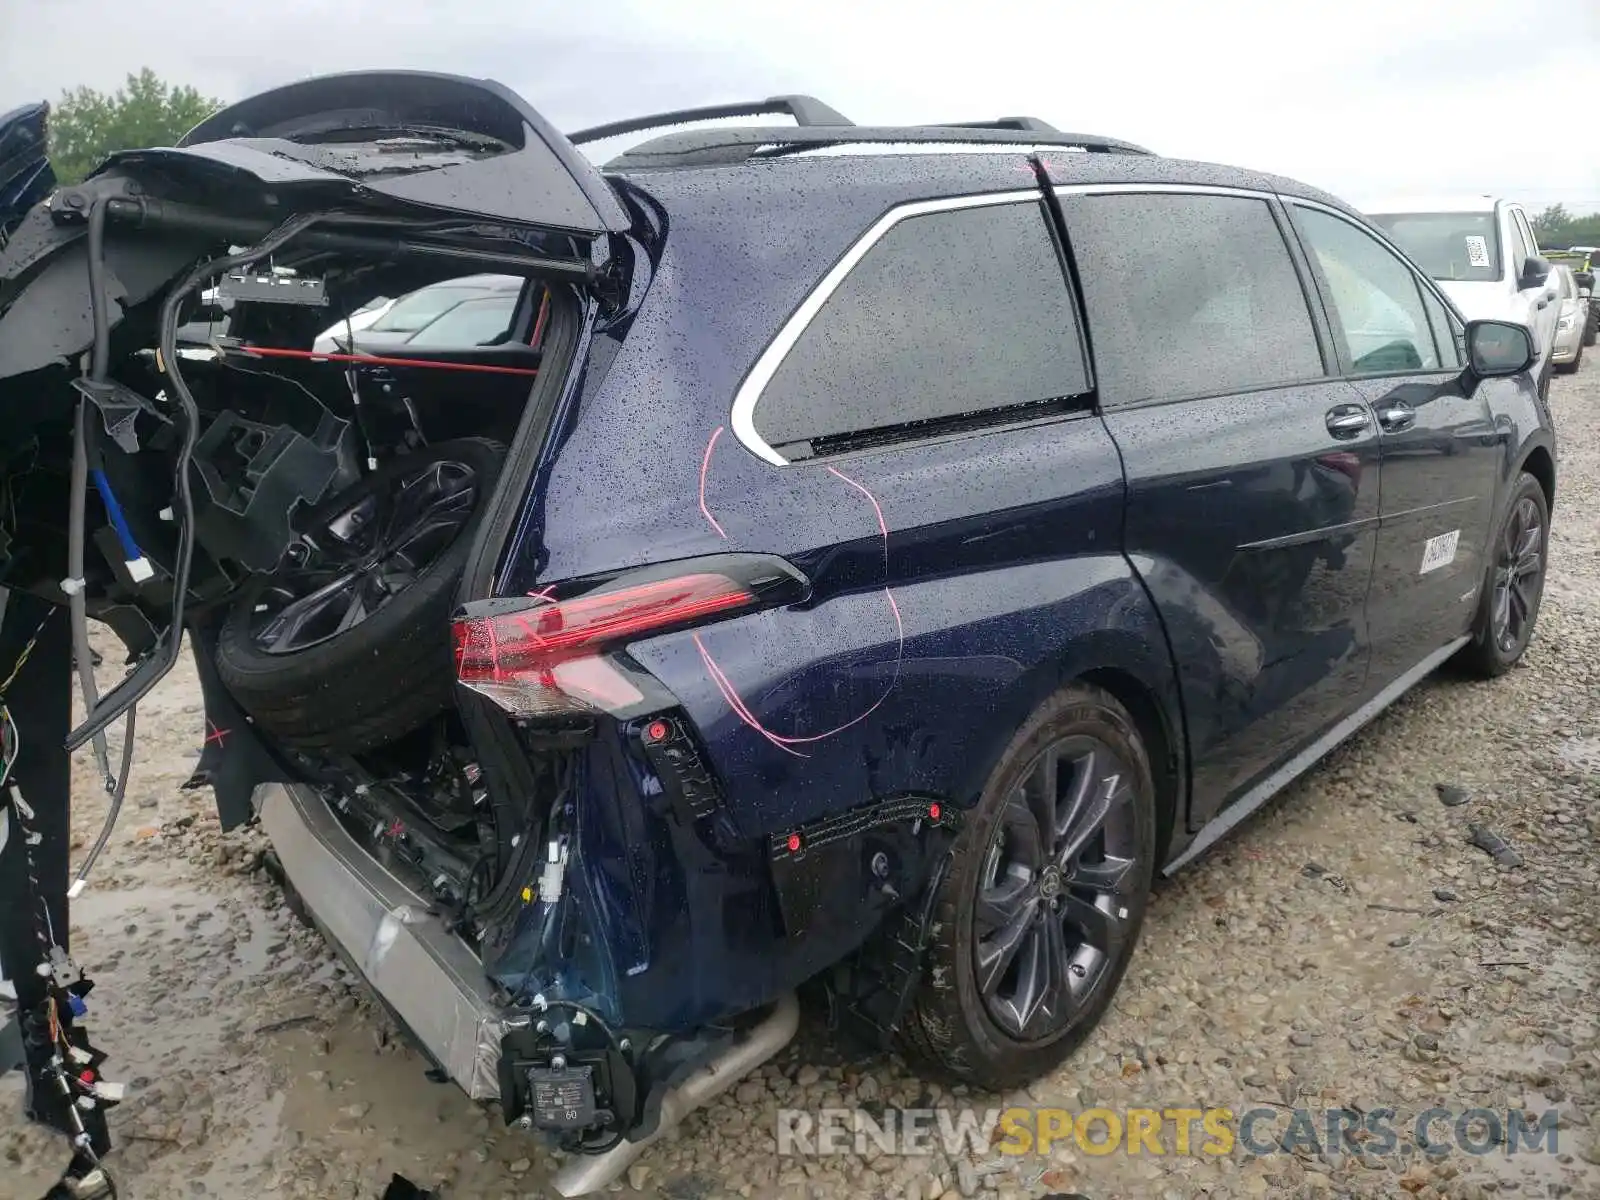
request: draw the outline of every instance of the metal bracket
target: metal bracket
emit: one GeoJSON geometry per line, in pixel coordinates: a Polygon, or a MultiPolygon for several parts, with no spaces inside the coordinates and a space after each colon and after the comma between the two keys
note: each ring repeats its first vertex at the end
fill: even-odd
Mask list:
{"type": "Polygon", "coordinates": [[[137,417],[142,411],[163,423],[170,424],[170,419],[139,393],[113,380],[97,382],[80,375],[71,381],[73,386],[100,410],[106,433],[119,448],[130,454],[137,453],[140,448],[136,432],[137,417]]]}

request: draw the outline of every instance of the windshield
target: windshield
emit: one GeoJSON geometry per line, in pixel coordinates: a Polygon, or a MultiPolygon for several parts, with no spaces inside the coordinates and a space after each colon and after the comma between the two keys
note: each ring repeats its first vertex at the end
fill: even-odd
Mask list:
{"type": "Polygon", "coordinates": [[[1497,281],[1502,277],[1500,248],[1493,212],[1475,213],[1424,213],[1368,214],[1368,219],[1383,230],[1415,263],[1435,280],[1487,282],[1497,281]]]}
{"type": "Polygon", "coordinates": [[[469,300],[458,304],[407,341],[408,347],[463,348],[480,346],[497,340],[507,332],[518,300],[517,293],[506,293],[480,299],[469,300]]]}

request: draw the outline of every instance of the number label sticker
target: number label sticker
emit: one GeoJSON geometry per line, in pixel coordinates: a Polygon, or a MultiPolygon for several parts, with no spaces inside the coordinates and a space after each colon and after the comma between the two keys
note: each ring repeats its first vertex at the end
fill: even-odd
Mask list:
{"type": "Polygon", "coordinates": [[[1486,240],[1483,236],[1469,235],[1464,238],[1470,267],[1486,268],[1490,266],[1490,262],[1486,240]]]}
{"type": "Polygon", "coordinates": [[[1424,543],[1420,574],[1425,574],[1449,564],[1455,559],[1460,533],[1459,529],[1430,538],[1424,543]]]}

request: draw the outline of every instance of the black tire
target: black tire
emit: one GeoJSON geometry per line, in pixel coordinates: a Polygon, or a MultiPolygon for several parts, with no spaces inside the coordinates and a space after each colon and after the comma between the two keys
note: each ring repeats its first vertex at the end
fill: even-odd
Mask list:
{"type": "MultiPolygon", "coordinates": [[[[1155,793],[1148,756],[1133,720],[1115,698],[1096,686],[1072,685],[1055,694],[1030,718],[1007,747],[957,840],[953,860],[940,888],[927,967],[898,1035],[902,1051],[936,1076],[997,1092],[1023,1086],[1055,1068],[1085,1039],[1109,1006],[1134,950],[1149,897],[1155,854],[1155,793]],[[1023,944],[990,992],[981,985],[979,955],[985,944],[979,914],[980,897],[995,897],[996,863],[1012,833],[1016,798],[1025,794],[1037,763],[1059,746],[1100,745],[1113,759],[1091,759],[1086,774],[1091,790],[1081,794],[1092,804],[1105,782],[1094,763],[1118,763],[1127,774],[1125,801],[1118,782],[1110,782],[1102,801],[1117,804],[1118,844],[1137,851],[1099,920],[1117,914],[1110,952],[1101,951],[1083,994],[1070,1005],[1054,999],[1037,1011],[1047,1022],[1023,1021],[1020,1032],[999,1022],[995,996],[1018,963],[1018,990],[1031,943],[1023,944]]],[[[1049,885],[1043,871],[1027,884],[1034,889],[1036,912],[1026,920],[1045,929],[1074,925],[1073,904],[1086,894],[1072,882],[1082,874],[1062,873],[1049,885]]],[[[1102,866],[1110,861],[1112,821],[1104,819],[1098,836],[1102,866]]],[[[1063,965],[1079,962],[1089,943],[1073,947],[1063,943],[1063,965]]],[[[1018,879],[1008,868],[999,887],[1011,889],[1018,879]]],[[[1064,798],[1070,815],[1076,796],[1064,798]]],[[[1082,781],[1072,775],[1066,791],[1082,781]]],[[[1062,820],[1059,800],[1055,820],[1062,820]]]]}
{"type": "Polygon", "coordinates": [[[1510,670],[1526,651],[1537,621],[1548,564],[1549,507],[1542,485],[1533,475],[1523,472],[1517,481],[1491,540],[1470,642],[1462,648],[1457,661],[1469,674],[1486,679],[1497,677],[1510,670]],[[1520,571],[1511,578],[1523,581],[1523,620],[1512,623],[1514,593],[1507,589],[1502,609],[1502,587],[1513,588],[1505,573],[1515,565],[1520,571]],[[1525,545],[1526,533],[1516,532],[1525,516],[1531,514],[1539,523],[1531,545],[1525,545]],[[1529,553],[1538,556],[1531,575],[1526,574],[1529,553]]]}
{"type": "Polygon", "coordinates": [[[297,648],[265,650],[262,625],[272,620],[270,600],[308,586],[309,568],[291,565],[247,588],[233,603],[219,633],[216,655],[218,673],[240,706],[284,745],[303,749],[355,753],[379,746],[415,729],[453,702],[454,681],[449,620],[475,529],[488,505],[505,451],[488,440],[464,439],[426,448],[393,461],[312,512],[299,526],[308,539],[334,542],[327,525],[367,503],[376,504],[408,482],[437,469],[466,472],[452,479],[472,478],[471,494],[445,495],[439,504],[451,504],[452,538],[399,590],[386,590],[389,558],[381,556],[361,569],[366,576],[379,576],[380,603],[356,623],[297,648]]]}
{"type": "Polygon", "coordinates": [[[1597,339],[1600,335],[1600,311],[1591,306],[1586,323],[1585,330],[1582,340],[1583,346],[1592,346],[1596,344],[1597,339]]]}

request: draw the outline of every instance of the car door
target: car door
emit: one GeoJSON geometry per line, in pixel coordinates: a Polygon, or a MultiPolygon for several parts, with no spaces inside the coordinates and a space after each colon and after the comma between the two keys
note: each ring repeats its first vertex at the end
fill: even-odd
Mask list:
{"type": "Polygon", "coordinates": [[[1273,199],[1257,193],[1092,187],[1062,190],[1062,206],[1084,290],[1103,419],[1121,453],[1128,482],[1124,550],[1157,603],[1177,662],[1193,767],[1191,823],[1197,825],[1322,733],[1354,706],[1367,674],[1366,596],[1374,553],[1379,499],[1376,422],[1360,397],[1331,374],[1324,342],[1273,199]]]}
{"type": "Polygon", "coordinates": [[[1377,421],[1382,463],[1382,491],[1376,555],[1366,613],[1372,648],[1371,692],[1378,690],[1466,631],[1475,609],[1505,446],[1486,397],[1464,368],[1460,323],[1430,282],[1363,224],[1331,208],[1293,201],[1289,207],[1325,304],[1342,373],[1377,421]]]}

